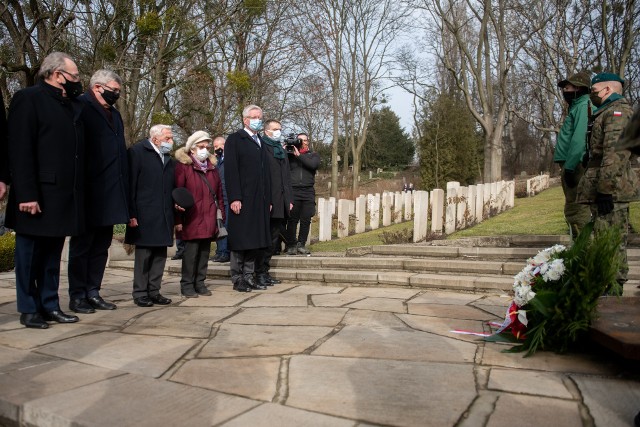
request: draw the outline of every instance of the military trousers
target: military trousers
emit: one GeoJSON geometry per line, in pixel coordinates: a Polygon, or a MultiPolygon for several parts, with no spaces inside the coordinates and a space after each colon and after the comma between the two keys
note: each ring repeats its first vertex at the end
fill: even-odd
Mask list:
{"type": "Polygon", "coordinates": [[[619,248],[619,254],[621,262],[617,277],[618,283],[623,284],[627,281],[628,272],[629,270],[627,258],[627,245],[629,230],[629,203],[614,203],[614,207],[613,211],[606,215],[598,215],[597,205],[593,204],[589,205],[594,223],[594,234],[597,235],[607,229],[613,227],[619,227],[621,232],[622,239],[619,248]]]}
{"type": "Polygon", "coordinates": [[[591,219],[591,213],[588,205],[576,203],[578,183],[584,174],[585,170],[582,164],[578,164],[574,172],[576,186],[571,187],[565,180],[565,172],[564,165],[561,166],[561,179],[562,187],[565,197],[564,213],[565,219],[569,227],[571,238],[575,239],[579,233],[591,219]]]}

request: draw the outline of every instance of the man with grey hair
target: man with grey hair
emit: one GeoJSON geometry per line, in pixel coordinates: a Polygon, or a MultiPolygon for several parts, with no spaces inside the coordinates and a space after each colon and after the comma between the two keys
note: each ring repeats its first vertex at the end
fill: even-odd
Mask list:
{"type": "Polygon", "coordinates": [[[230,203],[230,213],[228,219],[228,247],[231,253],[230,260],[231,279],[235,291],[246,292],[255,289],[263,290],[267,287],[258,283],[254,278],[256,258],[259,253],[270,245],[270,214],[271,196],[269,162],[263,142],[258,134],[262,127],[262,109],[255,105],[249,105],[243,111],[243,120],[244,128],[230,135],[225,142],[225,166],[224,170],[227,198],[230,203]]]}
{"type": "Polygon", "coordinates": [[[129,171],[129,221],[125,236],[125,243],[135,245],[135,253],[133,287],[134,302],[141,307],[150,307],[155,304],[164,305],[170,304],[171,300],[160,294],[161,283],[167,256],[167,247],[173,246],[174,206],[171,195],[175,184],[175,160],[170,156],[173,145],[173,135],[170,125],[154,125],[149,132],[149,139],[141,140],[128,149],[129,171]]]}
{"type": "Polygon", "coordinates": [[[123,122],[120,114],[114,106],[122,89],[122,80],[119,75],[112,71],[102,69],[95,72],[90,81],[90,88],[78,99],[85,105],[81,117],[84,124],[87,160],[85,170],[87,231],[79,236],[72,237],[70,241],[68,270],[70,303],[68,308],[77,313],[93,313],[97,310],[114,310],[116,305],[103,299],[100,295],[101,285],[112,239],[114,224],[128,224],[128,164],[123,122]]]}
{"type": "Polygon", "coordinates": [[[58,293],[61,255],[65,237],[78,235],[84,231],[85,225],[83,168],[85,163],[85,147],[83,123],[81,119],[82,104],[75,99],[82,91],[79,71],[73,60],[66,53],[54,52],[43,60],[39,73],[42,80],[37,85],[20,90],[14,95],[9,109],[8,128],[9,165],[12,184],[8,201],[6,224],[16,232],[15,265],[17,304],[21,323],[29,328],[48,329],[47,320],[62,323],[78,322],[78,317],[66,314],[60,309],[58,293]]]}

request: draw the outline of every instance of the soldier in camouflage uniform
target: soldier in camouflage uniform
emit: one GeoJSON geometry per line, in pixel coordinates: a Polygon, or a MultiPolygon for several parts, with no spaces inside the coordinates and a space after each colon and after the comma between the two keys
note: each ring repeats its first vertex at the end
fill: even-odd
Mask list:
{"type": "Polygon", "coordinates": [[[591,107],[589,99],[589,95],[591,84],[591,77],[589,72],[580,72],[558,82],[558,86],[562,89],[563,96],[569,107],[568,113],[557,136],[554,154],[554,160],[561,168],[561,181],[565,198],[564,215],[569,228],[570,234],[573,240],[591,219],[591,212],[587,205],[576,202],[577,186],[584,173],[582,162],[586,151],[586,139],[589,114],[591,107]]]}
{"type": "Polygon", "coordinates": [[[621,94],[624,80],[614,73],[602,73],[593,77],[590,98],[592,103],[597,108],[590,119],[591,128],[589,142],[589,158],[586,171],[578,186],[577,202],[589,204],[596,234],[612,226],[620,227],[622,234],[622,242],[620,246],[621,265],[617,280],[621,285],[627,281],[628,268],[626,251],[629,223],[629,202],[640,199],[640,188],[637,177],[631,168],[630,157],[632,153],[628,150],[616,151],[616,145],[626,125],[633,113],[631,105],[621,94]]]}
{"type": "MultiPolygon", "coordinates": [[[[628,157],[631,164],[637,164],[637,156],[640,156],[640,106],[635,112],[625,128],[620,138],[615,145],[615,150],[623,156],[628,157]]],[[[640,425],[640,412],[638,415],[638,422],[640,425]]]]}

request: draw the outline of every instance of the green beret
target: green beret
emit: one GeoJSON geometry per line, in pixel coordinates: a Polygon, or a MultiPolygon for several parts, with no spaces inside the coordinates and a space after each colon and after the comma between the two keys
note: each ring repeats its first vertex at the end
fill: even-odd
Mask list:
{"type": "Polygon", "coordinates": [[[619,82],[624,85],[624,81],[619,75],[612,73],[600,73],[593,77],[591,84],[593,85],[597,83],[603,82],[614,81],[619,82]]]}
{"type": "Polygon", "coordinates": [[[569,84],[578,87],[585,87],[589,88],[591,85],[591,80],[590,73],[586,72],[581,72],[571,76],[564,80],[558,81],[558,87],[563,88],[569,84]]]}

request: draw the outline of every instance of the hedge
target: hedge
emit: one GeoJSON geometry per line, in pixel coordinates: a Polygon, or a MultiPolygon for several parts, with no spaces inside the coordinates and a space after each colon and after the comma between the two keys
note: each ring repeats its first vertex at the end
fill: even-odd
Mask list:
{"type": "Polygon", "coordinates": [[[0,237],[0,272],[8,271],[14,269],[15,238],[15,235],[12,233],[6,233],[0,237]]]}

